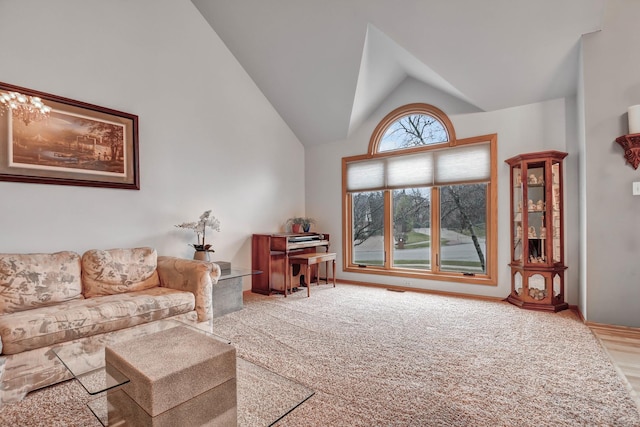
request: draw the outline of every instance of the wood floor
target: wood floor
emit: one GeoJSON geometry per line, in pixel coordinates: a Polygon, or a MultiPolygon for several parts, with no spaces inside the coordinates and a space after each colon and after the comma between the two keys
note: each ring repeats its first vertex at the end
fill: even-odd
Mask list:
{"type": "Polygon", "coordinates": [[[596,324],[591,324],[587,322],[587,324],[595,335],[601,342],[611,358],[616,368],[627,380],[630,388],[630,392],[640,410],[640,329],[596,324]]]}

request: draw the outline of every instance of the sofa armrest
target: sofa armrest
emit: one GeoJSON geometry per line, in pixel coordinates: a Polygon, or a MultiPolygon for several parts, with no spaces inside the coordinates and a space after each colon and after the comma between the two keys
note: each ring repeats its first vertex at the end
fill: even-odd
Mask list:
{"type": "Polygon", "coordinates": [[[185,259],[167,256],[158,256],[157,267],[161,286],[173,289],[192,292],[195,296],[195,302],[198,319],[198,322],[206,321],[213,318],[212,287],[216,283],[221,274],[220,268],[217,264],[209,262],[185,259]]]}

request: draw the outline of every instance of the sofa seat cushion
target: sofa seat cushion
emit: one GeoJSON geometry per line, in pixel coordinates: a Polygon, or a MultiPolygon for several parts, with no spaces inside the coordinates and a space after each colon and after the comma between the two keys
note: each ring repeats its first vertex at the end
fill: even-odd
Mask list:
{"type": "Polygon", "coordinates": [[[0,314],[13,313],[82,298],[81,272],[80,257],[77,253],[68,251],[54,253],[30,254],[0,254],[0,314]]]}
{"type": "Polygon", "coordinates": [[[147,247],[139,248],[114,249],[106,250],[89,250],[82,255],[82,271],[83,295],[87,298],[142,290],[152,288],[160,285],[157,269],[157,253],[155,249],[147,247]]]}
{"type": "Polygon", "coordinates": [[[193,293],[160,287],[155,287],[147,290],[67,302],[56,305],[0,316],[0,338],[2,342],[2,354],[13,354],[58,343],[125,328],[189,312],[195,309],[195,298],[193,293]]]}

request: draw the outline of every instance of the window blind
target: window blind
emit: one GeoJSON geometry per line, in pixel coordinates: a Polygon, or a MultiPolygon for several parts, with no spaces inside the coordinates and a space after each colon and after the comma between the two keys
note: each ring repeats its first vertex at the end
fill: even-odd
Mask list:
{"type": "Polygon", "coordinates": [[[429,153],[420,153],[422,154],[403,156],[391,157],[386,159],[386,187],[395,187],[428,186],[433,180],[433,156],[429,153]]]}
{"type": "Polygon", "coordinates": [[[373,160],[368,160],[348,163],[346,172],[347,174],[347,191],[360,191],[378,189],[384,188],[385,179],[384,162],[383,160],[375,159],[373,160]]]}
{"type": "Polygon", "coordinates": [[[434,152],[435,162],[437,166],[435,171],[434,182],[436,185],[453,184],[457,182],[489,180],[491,171],[490,146],[488,143],[483,143],[453,148],[434,152]]]}
{"type": "Polygon", "coordinates": [[[415,154],[397,155],[350,162],[346,164],[346,188],[348,192],[367,191],[407,187],[420,187],[440,185],[451,185],[459,182],[482,181],[490,181],[491,166],[490,143],[483,143],[437,150],[431,150],[415,154]]]}

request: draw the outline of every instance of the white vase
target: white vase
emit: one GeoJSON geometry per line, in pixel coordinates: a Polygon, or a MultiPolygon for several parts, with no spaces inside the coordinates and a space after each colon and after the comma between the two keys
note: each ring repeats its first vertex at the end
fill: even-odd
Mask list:
{"type": "Polygon", "coordinates": [[[196,260],[206,261],[210,261],[210,258],[209,251],[198,251],[196,250],[194,254],[194,255],[193,259],[196,260]]]}

